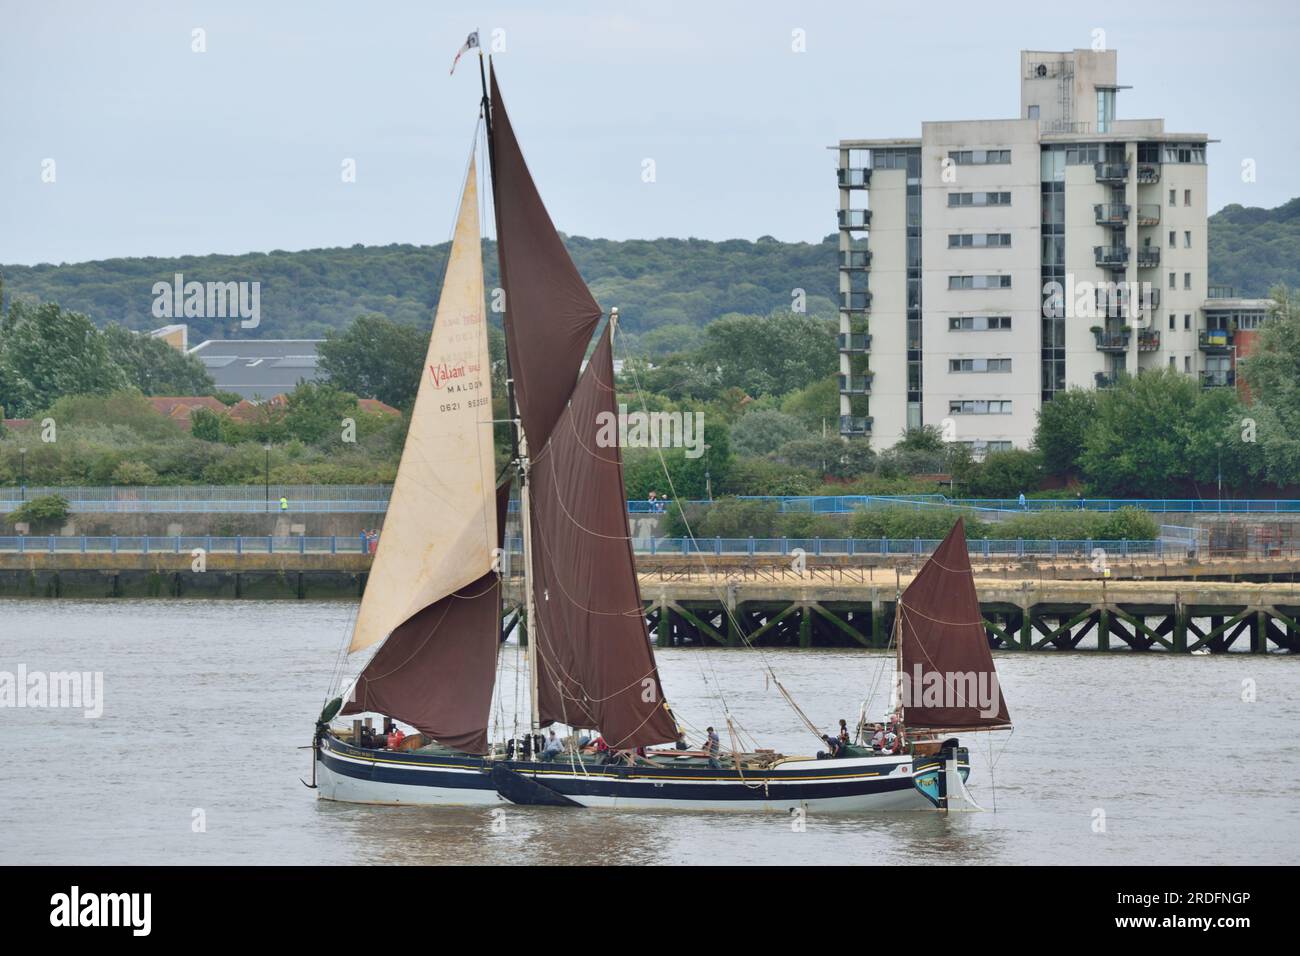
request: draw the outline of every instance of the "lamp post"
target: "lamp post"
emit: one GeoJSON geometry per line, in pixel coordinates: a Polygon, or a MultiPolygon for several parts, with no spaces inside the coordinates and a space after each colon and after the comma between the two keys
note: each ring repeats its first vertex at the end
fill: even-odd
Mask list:
{"type": "Polygon", "coordinates": [[[264,444],[265,457],[264,480],[264,488],[265,510],[270,513],[269,492],[269,459],[271,448],[271,443],[264,444]]]}
{"type": "Polygon", "coordinates": [[[19,448],[20,458],[20,500],[25,502],[25,458],[28,451],[24,448],[19,448]]]}

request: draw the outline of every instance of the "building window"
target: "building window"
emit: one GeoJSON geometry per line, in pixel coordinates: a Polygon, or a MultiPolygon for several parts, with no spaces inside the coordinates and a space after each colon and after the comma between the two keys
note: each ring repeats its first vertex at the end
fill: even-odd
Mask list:
{"type": "Polygon", "coordinates": [[[949,277],[949,290],[970,289],[1002,289],[1011,287],[1011,275],[955,275],[949,277]]]}
{"type": "MultiPolygon", "coordinates": [[[[1169,366],[1171,370],[1176,370],[1176,356],[1169,356],[1169,366]]],[[[1172,327],[1172,320],[1171,322],[1171,329],[1172,327]]]]}
{"type": "Polygon", "coordinates": [[[1184,230],[1184,248],[1190,249],[1192,246],[1192,234],[1190,230],[1184,230]]]}
{"type": "Polygon", "coordinates": [[[1008,400],[966,400],[950,400],[949,405],[949,414],[1012,414],[1012,402],[1008,400]]]}
{"type": "Polygon", "coordinates": [[[971,372],[976,373],[999,373],[1011,371],[1011,358],[963,358],[949,360],[949,371],[953,373],[971,372]]]}
{"type": "Polygon", "coordinates": [[[1168,318],[1168,327],[1171,331],[1176,329],[1176,315],[1170,315],[1168,318]]]}
{"type": "Polygon", "coordinates": [[[948,238],[949,248],[980,248],[1011,247],[1011,235],[1007,233],[970,233],[968,234],[950,234],[948,238]]]}
{"type": "Polygon", "coordinates": [[[1169,290],[1176,290],[1177,287],[1176,282],[1176,273],[1171,272],[1169,275],[1169,290]]]}
{"type": "Polygon", "coordinates": [[[1191,198],[1191,189],[1184,189],[1184,206],[1190,207],[1192,203],[1191,198]]]}
{"type": "Polygon", "coordinates": [[[1191,322],[1192,316],[1189,314],[1184,314],[1184,330],[1191,330],[1191,322]]]}
{"type": "Polygon", "coordinates": [[[1169,189],[1169,198],[1168,205],[1172,207],[1176,206],[1176,189],[1169,189]]]}
{"type": "Polygon", "coordinates": [[[975,165],[1010,164],[1010,150],[991,150],[975,149],[973,150],[950,151],[948,156],[956,165],[975,165]]]}
{"type": "Polygon", "coordinates": [[[1184,356],[1184,371],[1190,374],[1191,370],[1191,356],[1184,356]]]}
{"type": "Polygon", "coordinates": [[[1169,233],[1169,248],[1172,249],[1176,248],[1176,231],[1172,229],[1169,233]]]}
{"type": "Polygon", "coordinates": [[[1163,162],[1168,163],[1205,164],[1205,144],[1171,143],[1164,143],[1163,148],[1163,162]]]}
{"type": "Polygon", "coordinates": [[[948,194],[948,203],[949,207],[974,206],[1008,206],[1011,202],[1011,192],[993,192],[977,191],[975,192],[956,192],[948,194]]]}
{"type": "Polygon", "coordinates": [[[1191,276],[1190,272],[1184,272],[1184,290],[1191,290],[1191,276]]]}
{"type": "Polygon", "coordinates": [[[963,331],[1011,330],[1011,316],[952,316],[949,320],[950,330],[963,331]]]}

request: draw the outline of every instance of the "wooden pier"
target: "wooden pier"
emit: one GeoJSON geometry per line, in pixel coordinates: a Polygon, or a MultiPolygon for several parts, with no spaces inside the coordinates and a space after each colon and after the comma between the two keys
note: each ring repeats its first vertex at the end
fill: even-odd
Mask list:
{"type": "MultiPolygon", "coordinates": [[[[1033,562],[991,564],[975,567],[976,584],[991,644],[1005,650],[1198,651],[1300,652],[1300,561],[1239,558],[1204,562],[1126,562],[1099,571],[1091,562],[1033,562]]],[[[660,646],[886,647],[891,633],[897,597],[920,565],[913,559],[869,562],[822,558],[800,567],[778,561],[678,557],[639,558],[640,584],[651,634],[660,646]]],[[[0,597],[86,598],[103,597],[324,598],[354,599],[363,591],[371,557],[363,554],[207,554],[202,571],[187,553],[0,553],[0,597]]],[[[522,586],[516,575],[506,588],[516,601],[522,586]]]]}

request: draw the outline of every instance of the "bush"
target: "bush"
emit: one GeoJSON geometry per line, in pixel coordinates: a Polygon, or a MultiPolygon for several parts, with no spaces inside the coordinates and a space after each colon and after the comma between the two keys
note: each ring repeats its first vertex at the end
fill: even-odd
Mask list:
{"type": "Polygon", "coordinates": [[[34,527],[47,527],[65,522],[71,513],[69,502],[60,495],[45,495],[30,499],[8,514],[6,519],[11,523],[27,522],[34,527]]]}
{"type": "Polygon", "coordinates": [[[136,461],[122,461],[113,471],[111,477],[111,483],[115,485],[152,485],[157,483],[158,475],[153,468],[144,462],[136,461]]]}

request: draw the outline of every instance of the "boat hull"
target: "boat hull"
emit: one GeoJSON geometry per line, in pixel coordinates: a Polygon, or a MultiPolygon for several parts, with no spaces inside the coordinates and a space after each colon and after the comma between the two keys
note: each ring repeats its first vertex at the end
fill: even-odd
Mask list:
{"type": "MultiPolygon", "coordinates": [[[[499,793],[491,767],[505,768],[581,807],[636,810],[705,810],[735,812],[789,812],[795,810],[837,812],[928,810],[935,804],[915,785],[912,758],[906,755],[829,760],[787,761],[761,773],[692,766],[627,767],[582,765],[568,761],[545,762],[491,761],[477,757],[362,750],[331,737],[323,738],[317,752],[317,782],[321,799],[368,804],[436,806],[498,806],[513,803],[499,793]]],[[[963,777],[969,769],[963,760],[963,777]]]]}

